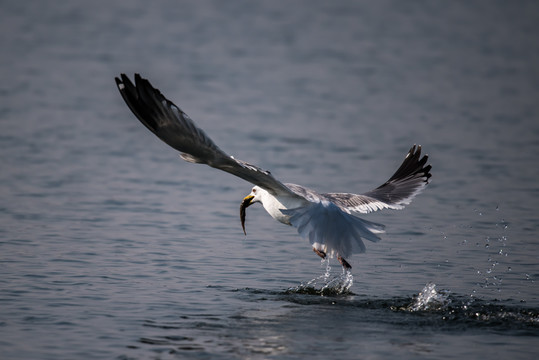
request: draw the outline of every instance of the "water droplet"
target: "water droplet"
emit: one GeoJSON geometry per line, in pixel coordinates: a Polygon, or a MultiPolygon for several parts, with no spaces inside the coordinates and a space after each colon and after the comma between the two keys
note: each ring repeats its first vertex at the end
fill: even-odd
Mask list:
{"type": "Polygon", "coordinates": [[[513,269],[509,266],[507,269],[507,271],[511,271],[513,269]]]}
{"type": "Polygon", "coordinates": [[[489,244],[487,244],[489,243],[485,244],[485,248],[489,248],[489,244]]]}

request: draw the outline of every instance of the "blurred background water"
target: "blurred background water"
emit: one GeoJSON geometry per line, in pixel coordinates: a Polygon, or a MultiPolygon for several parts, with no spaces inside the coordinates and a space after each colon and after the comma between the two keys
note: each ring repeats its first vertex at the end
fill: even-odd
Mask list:
{"type": "MultiPolygon", "coordinates": [[[[111,2],[3,1],[0,7],[0,79],[0,352],[5,359],[178,358],[312,358],[533,358],[539,352],[539,260],[538,230],[539,163],[539,4],[533,1],[337,1],[201,1],[111,2]],[[114,84],[114,75],[140,73],[185,111],[228,153],[269,170],[282,181],[301,184],[322,191],[364,192],[378,186],[392,174],[412,144],[422,144],[433,166],[431,186],[403,211],[388,211],[365,216],[388,227],[383,239],[352,259],[354,283],[348,294],[323,296],[296,291],[299,285],[325,273],[326,268],[293,229],[274,222],[260,207],[249,208],[245,238],[239,222],[239,203],[252,186],[223,172],[186,163],[142,126],[127,109],[114,84]]],[[[334,276],[341,271],[333,260],[334,276]]]]}

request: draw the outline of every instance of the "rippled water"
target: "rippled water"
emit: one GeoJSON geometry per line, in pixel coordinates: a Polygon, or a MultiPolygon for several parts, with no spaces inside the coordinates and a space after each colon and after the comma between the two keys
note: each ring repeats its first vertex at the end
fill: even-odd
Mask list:
{"type": "Polygon", "coordinates": [[[533,358],[539,350],[539,262],[538,229],[539,80],[538,5],[534,2],[475,1],[471,2],[325,1],[267,2],[232,1],[93,3],[6,2],[1,7],[0,157],[0,352],[5,359],[178,358],[216,359],[359,358],[533,358]],[[351,258],[352,272],[345,275],[336,261],[321,262],[294,230],[275,222],[259,207],[249,207],[246,238],[239,223],[239,204],[251,186],[227,174],[181,161],[175,152],[153,136],[129,113],[112,80],[120,73],[140,72],[185,110],[226,152],[270,170],[280,180],[300,184],[322,191],[366,191],[380,184],[395,170],[411,145],[421,143],[433,166],[432,184],[406,210],[371,214],[366,219],[387,225],[382,241],[368,246],[367,253],[351,258]]]}

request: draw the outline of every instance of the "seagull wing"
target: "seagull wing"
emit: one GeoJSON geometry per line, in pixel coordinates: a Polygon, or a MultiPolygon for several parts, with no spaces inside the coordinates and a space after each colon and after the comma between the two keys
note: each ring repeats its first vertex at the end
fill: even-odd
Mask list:
{"type": "Polygon", "coordinates": [[[121,94],[127,105],[140,121],[152,132],[168,145],[181,152],[181,157],[188,162],[206,164],[210,166],[227,172],[265,189],[274,195],[283,194],[295,197],[300,197],[272,176],[270,172],[240,160],[235,159],[220,149],[202,129],[198,128],[192,120],[179,107],[163,96],[159,90],[153,87],[147,79],[143,79],[139,74],[135,74],[135,85],[125,74],[121,74],[121,78],[116,78],[116,83],[121,94]]]}
{"type": "Polygon", "coordinates": [[[407,154],[402,164],[389,180],[377,188],[364,194],[336,193],[328,193],[321,195],[332,202],[344,211],[348,213],[354,212],[363,213],[367,213],[387,208],[392,209],[401,209],[412,201],[412,199],[422,191],[429,182],[431,165],[425,166],[429,156],[426,155],[421,158],[421,146],[414,145],[407,154]]]}

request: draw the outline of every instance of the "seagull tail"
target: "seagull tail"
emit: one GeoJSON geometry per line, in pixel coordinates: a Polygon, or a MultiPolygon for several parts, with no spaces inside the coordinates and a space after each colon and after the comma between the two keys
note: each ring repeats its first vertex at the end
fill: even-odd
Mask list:
{"type": "Polygon", "coordinates": [[[292,226],[296,227],[298,232],[302,237],[307,238],[315,249],[323,251],[331,256],[335,255],[347,258],[352,254],[365,252],[366,248],[363,239],[375,242],[380,240],[379,234],[384,232],[384,225],[368,221],[346,213],[341,210],[334,204],[330,202],[321,202],[305,207],[283,210],[280,211],[289,217],[289,221],[292,226]]]}

